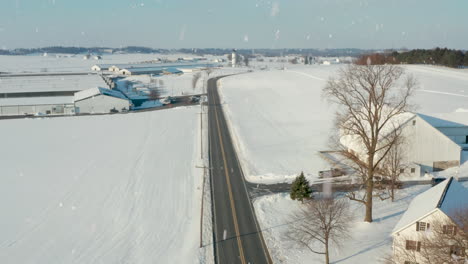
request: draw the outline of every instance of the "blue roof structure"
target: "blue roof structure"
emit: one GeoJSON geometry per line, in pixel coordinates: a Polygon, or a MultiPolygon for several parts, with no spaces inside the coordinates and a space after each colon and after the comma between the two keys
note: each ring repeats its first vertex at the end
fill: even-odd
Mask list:
{"type": "Polygon", "coordinates": [[[117,90],[113,90],[105,88],[100,87],[98,88],[101,94],[104,95],[115,97],[122,99],[128,100],[128,98],[121,92],[117,90]]]}

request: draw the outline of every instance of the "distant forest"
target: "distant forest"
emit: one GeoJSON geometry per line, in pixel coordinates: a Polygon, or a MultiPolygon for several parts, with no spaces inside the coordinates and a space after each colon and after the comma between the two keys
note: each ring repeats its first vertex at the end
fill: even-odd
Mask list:
{"type": "MultiPolygon", "coordinates": [[[[369,56],[373,63],[417,64],[425,64],[440,65],[457,68],[458,67],[468,67],[468,51],[457,50],[438,47],[434,49],[417,49],[406,51],[391,51],[387,50],[383,52],[378,50],[348,49],[240,49],[236,52],[243,55],[252,56],[259,54],[268,57],[284,56],[288,55],[305,56],[330,56],[334,57],[343,56],[358,57],[357,64],[366,64],[369,56]]],[[[160,54],[177,53],[184,53],[202,56],[207,54],[214,55],[223,55],[231,53],[232,49],[207,48],[195,49],[156,49],[145,47],[135,46],[131,46],[120,48],[96,47],[70,47],[56,46],[50,47],[26,49],[0,50],[0,55],[24,55],[50,53],[67,54],[93,54],[126,53],[160,54]]]]}
{"type": "Polygon", "coordinates": [[[417,49],[408,51],[398,52],[396,51],[384,53],[373,53],[360,56],[356,61],[356,63],[361,65],[370,64],[421,64],[438,65],[456,68],[463,68],[468,67],[468,51],[454,50],[442,48],[429,49],[431,50],[417,49]]]}
{"type": "Polygon", "coordinates": [[[418,49],[400,53],[394,52],[392,54],[400,63],[415,64],[428,64],[441,65],[451,67],[468,67],[468,51],[464,52],[460,50],[453,50],[445,48],[435,48],[437,49],[427,50],[418,49]]]}
{"type": "MultiPolygon", "coordinates": [[[[97,54],[120,53],[166,54],[169,53],[185,53],[199,55],[205,55],[209,54],[214,55],[223,55],[231,53],[232,49],[209,48],[161,49],[155,49],[146,47],[132,46],[120,48],[96,47],[69,47],[56,46],[52,47],[36,48],[26,49],[0,50],[0,55],[24,55],[50,53],[69,54],[97,54]]],[[[355,49],[273,49],[237,49],[238,54],[247,55],[260,54],[267,57],[291,55],[326,56],[348,56],[355,57],[372,51],[367,50],[355,49]]]]}

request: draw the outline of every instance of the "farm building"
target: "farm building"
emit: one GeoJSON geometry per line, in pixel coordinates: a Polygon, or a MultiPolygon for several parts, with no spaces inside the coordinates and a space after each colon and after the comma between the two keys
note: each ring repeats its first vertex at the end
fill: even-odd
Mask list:
{"type": "Polygon", "coordinates": [[[131,108],[131,104],[127,97],[122,93],[118,91],[99,87],[85,90],[75,93],[74,100],[75,110],[77,114],[84,113],[109,113],[113,111],[127,111],[131,108]]]}
{"type": "Polygon", "coordinates": [[[176,68],[182,71],[185,69],[201,68],[216,67],[220,65],[214,65],[216,64],[194,62],[192,63],[152,63],[130,64],[115,64],[108,68],[109,71],[116,72],[120,72],[125,69],[126,70],[141,68],[161,68],[159,69],[168,68],[176,68]]]}
{"type": "Polygon", "coordinates": [[[52,96],[48,97],[33,97],[11,98],[4,98],[0,99],[0,116],[8,116],[31,115],[73,115],[75,112],[73,101],[73,96],[52,96]]]}
{"type": "Polygon", "coordinates": [[[109,68],[113,66],[112,64],[97,64],[91,67],[92,71],[109,71],[109,68]]]}
{"type": "MultiPolygon", "coordinates": [[[[409,177],[419,177],[427,173],[460,166],[463,147],[467,146],[468,134],[468,113],[459,113],[464,116],[458,118],[466,120],[466,124],[463,124],[421,114],[406,113],[398,116],[398,122],[388,125],[389,127],[400,127],[405,143],[402,152],[402,163],[404,167],[400,169],[402,176],[409,177]]],[[[351,151],[361,156],[363,150],[359,140],[356,136],[350,135],[346,135],[341,138],[340,142],[351,151]]],[[[387,134],[393,132],[388,129],[387,134]]],[[[449,115],[444,118],[449,118],[449,115]]]]}
{"type": "Polygon", "coordinates": [[[125,68],[119,71],[119,74],[124,75],[160,75],[164,73],[164,72],[163,68],[159,67],[156,67],[152,68],[125,68]]]}
{"type": "Polygon", "coordinates": [[[124,69],[133,68],[149,68],[158,67],[162,65],[159,63],[142,63],[138,64],[138,63],[136,64],[115,64],[109,67],[108,70],[112,72],[119,72],[124,69]]]}
{"type": "Polygon", "coordinates": [[[165,68],[164,70],[163,68],[163,73],[166,74],[183,74],[183,71],[180,70],[175,68],[165,68]]]}
{"type": "Polygon", "coordinates": [[[44,73],[42,74],[29,74],[5,76],[0,76],[0,93],[7,95],[2,97],[8,97],[8,92],[9,93],[44,92],[61,91],[74,91],[74,92],[87,89],[90,87],[106,87],[107,85],[101,76],[97,74],[60,74],[44,73]]]}
{"type": "Polygon", "coordinates": [[[466,257],[467,241],[463,239],[466,231],[466,215],[468,208],[468,190],[456,180],[451,177],[415,197],[411,202],[408,208],[392,231],[393,243],[393,256],[396,263],[448,263],[447,260],[456,259],[459,261],[449,263],[464,263],[464,258],[466,257]]]}

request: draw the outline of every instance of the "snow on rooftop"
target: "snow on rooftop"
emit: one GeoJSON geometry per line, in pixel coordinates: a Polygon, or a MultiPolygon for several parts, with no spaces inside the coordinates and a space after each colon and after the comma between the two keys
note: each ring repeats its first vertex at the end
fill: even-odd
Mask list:
{"type": "Polygon", "coordinates": [[[80,91],[75,93],[74,96],[74,101],[77,101],[85,99],[96,95],[100,94],[99,88],[97,87],[93,87],[95,88],[92,88],[80,91]]]}
{"type": "MultiPolygon", "coordinates": [[[[380,132],[380,138],[383,139],[392,132],[396,129],[404,125],[416,115],[411,112],[406,112],[397,115],[393,117],[385,124],[380,132]]],[[[343,131],[340,139],[340,143],[345,146],[355,151],[362,152],[364,151],[363,147],[364,145],[360,136],[353,134],[347,134],[343,131]]],[[[363,125],[368,125],[368,123],[363,123],[363,125]]],[[[382,122],[385,120],[379,120],[382,122]]]]}
{"type": "Polygon", "coordinates": [[[10,98],[0,98],[0,106],[6,106],[27,105],[38,105],[59,104],[73,104],[74,97],[72,96],[51,96],[47,97],[32,97],[10,98]]]}
{"type": "Polygon", "coordinates": [[[86,90],[80,91],[74,94],[74,100],[77,101],[83,100],[87,98],[101,94],[127,100],[127,98],[119,91],[104,88],[100,87],[95,87],[97,88],[91,88],[86,90]]]}
{"type": "Polygon", "coordinates": [[[32,76],[10,77],[4,77],[0,76],[0,93],[17,92],[27,92],[50,91],[76,91],[83,90],[98,86],[106,86],[106,84],[100,75],[94,74],[87,74],[85,75],[54,75],[32,76]]]}
{"type": "Polygon", "coordinates": [[[453,214],[455,209],[460,208],[467,205],[468,197],[468,190],[457,181],[451,177],[419,195],[412,200],[407,210],[393,230],[393,233],[397,232],[433,211],[434,209],[438,208],[449,216],[453,214]]]}

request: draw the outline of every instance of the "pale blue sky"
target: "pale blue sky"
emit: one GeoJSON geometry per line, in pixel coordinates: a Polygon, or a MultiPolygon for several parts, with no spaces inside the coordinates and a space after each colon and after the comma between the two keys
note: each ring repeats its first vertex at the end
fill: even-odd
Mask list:
{"type": "Polygon", "coordinates": [[[74,46],[107,46],[114,47],[137,45],[159,48],[205,47],[226,48],[361,48],[367,49],[380,48],[432,48],[437,46],[461,49],[468,49],[468,0],[273,0],[77,0],[1,0],[0,15],[0,48],[39,47],[55,45],[74,46]]]}

